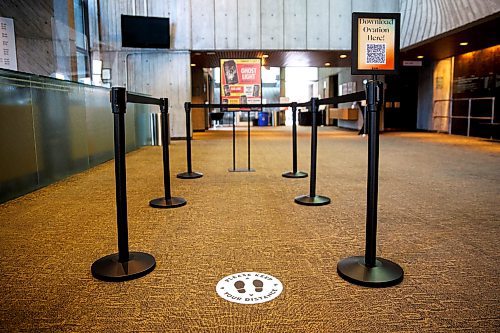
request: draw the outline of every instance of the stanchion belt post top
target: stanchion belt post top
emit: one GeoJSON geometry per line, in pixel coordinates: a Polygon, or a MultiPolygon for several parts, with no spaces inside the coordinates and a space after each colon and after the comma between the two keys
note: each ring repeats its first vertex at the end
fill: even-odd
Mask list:
{"type": "Polygon", "coordinates": [[[160,98],[160,111],[163,112],[168,113],[168,98],[160,98]]]}
{"type": "Polygon", "coordinates": [[[186,112],[189,112],[191,108],[191,103],[189,102],[185,102],[184,104],[184,108],[186,112]]]}
{"type": "Polygon", "coordinates": [[[123,113],[123,115],[126,111],[127,95],[126,88],[122,87],[113,87],[110,92],[110,102],[112,106],[112,113],[119,114],[119,113],[123,113]]]}
{"type": "Polygon", "coordinates": [[[319,99],[317,98],[311,98],[310,104],[311,106],[311,112],[317,112],[318,110],[319,105],[318,104],[319,99]]]}
{"type": "Polygon", "coordinates": [[[297,102],[292,102],[291,105],[292,109],[295,109],[293,110],[297,109],[297,102]]]}

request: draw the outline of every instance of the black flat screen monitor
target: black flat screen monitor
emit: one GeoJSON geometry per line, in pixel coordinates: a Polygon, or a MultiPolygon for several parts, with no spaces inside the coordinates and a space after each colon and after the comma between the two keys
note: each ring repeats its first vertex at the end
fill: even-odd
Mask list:
{"type": "Polygon", "coordinates": [[[122,15],[121,14],[122,47],[149,48],[170,48],[169,23],[169,18],[122,15]]]}

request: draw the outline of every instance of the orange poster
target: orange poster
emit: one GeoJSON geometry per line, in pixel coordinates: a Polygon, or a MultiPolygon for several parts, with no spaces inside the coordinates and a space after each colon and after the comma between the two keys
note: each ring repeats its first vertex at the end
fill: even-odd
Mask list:
{"type": "Polygon", "coordinates": [[[352,74],[391,74],[397,72],[399,57],[399,20],[400,14],[396,13],[353,13],[353,42],[352,49],[353,53],[352,74]]]}
{"type": "MultiPolygon", "coordinates": [[[[221,87],[221,104],[260,104],[262,99],[261,70],[261,59],[220,59],[221,87]]],[[[239,108],[242,110],[249,110],[245,108],[239,108]]]]}

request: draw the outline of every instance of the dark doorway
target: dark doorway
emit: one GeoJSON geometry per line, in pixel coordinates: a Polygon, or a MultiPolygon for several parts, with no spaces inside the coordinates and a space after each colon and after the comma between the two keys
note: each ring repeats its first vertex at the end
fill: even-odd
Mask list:
{"type": "Polygon", "coordinates": [[[397,130],[412,131],[416,130],[417,120],[418,86],[418,68],[410,67],[402,67],[400,71],[399,75],[387,75],[385,79],[387,86],[385,94],[384,125],[385,130],[397,130]]]}

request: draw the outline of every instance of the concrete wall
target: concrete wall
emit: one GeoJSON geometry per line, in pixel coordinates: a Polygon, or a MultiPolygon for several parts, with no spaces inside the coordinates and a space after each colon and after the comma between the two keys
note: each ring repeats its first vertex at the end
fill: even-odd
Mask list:
{"type": "Polygon", "coordinates": [[[148,94],[154,97],[169,97],[170,124],[170,137],[185,137],[185,114],[183,106],[184,102],[191,100],[191,80],[190,55],[188,51],[191,47],[191,1],[187,0],[146,0],[142,1],[126,0],[116,0],[112,1],[100,1],[100,22],[102,42],[101,47],[101,54],[104,68],[111,68],[112,86],[123,86],[132,91],[148,94]],[[171,25],[170,37],[171,43],[171,49],[147,49],[121,48],[121,14],[146,16],[169,17],[171,25]]]}
{"type": "Polygon", "coordinates": [[[191,34],[192,49],[197,50],[253,49],[338,50],[345,50],[350,49],[351,38],[351,11],[399,12],[399,0],[244,0],[191,0],[191,11],[192,19],[191,34]]]}

